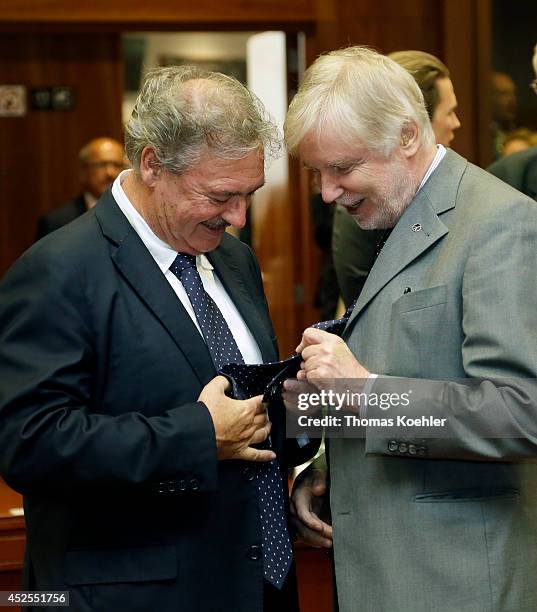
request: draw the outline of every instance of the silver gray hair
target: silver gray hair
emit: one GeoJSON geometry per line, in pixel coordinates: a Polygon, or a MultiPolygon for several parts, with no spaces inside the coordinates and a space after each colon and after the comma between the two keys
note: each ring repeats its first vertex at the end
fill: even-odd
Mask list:
{"type": "Polygon", "coordinates": [[[409,123],[414,122],[418,127],[422,145],[434,146],[434,136],[422,94],[415,80],[405,69],[389,58],[367,47],[355,46],[321,55],[307,70],[302,83],[289,108],[284,128],[286,143],[291,154],[296,154],[301,141],[311,131],[319,136],[325,127],[333,131],[345,142],[351,144],[357,139],[371,149],[389,158],[401,141],[402,132],[409,123]]]}
{"type": "Polygon", "coordinates": [[[281,149],[281,140],[277,128],[268,115],[259,99],[236,79],[219,73],[202,70],[192,66],[173,66],[154,69],[146,75],[131,116],[125,127],[125,150],[134,170],[139,172],[142,151],[146,147],[152,147],[158,160],[158,165],[171,172],[179,174],[194,166],[206,150],[224,159],[240,159],[261,148],[265,154],[265,160],[276,157],[281,149]]]}

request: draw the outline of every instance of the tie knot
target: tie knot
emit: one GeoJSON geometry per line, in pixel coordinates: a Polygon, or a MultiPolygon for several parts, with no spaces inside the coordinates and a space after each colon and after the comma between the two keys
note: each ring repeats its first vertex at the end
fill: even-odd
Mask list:
{"type": "Polygon", "coordinates": [[[171,271],[178,276],[181,276],[182,272],[187,269],[192,268],[196,269],[196,256],[182,253],[178,253],[178,254],[174,261],[170,267],[171,271]]]}

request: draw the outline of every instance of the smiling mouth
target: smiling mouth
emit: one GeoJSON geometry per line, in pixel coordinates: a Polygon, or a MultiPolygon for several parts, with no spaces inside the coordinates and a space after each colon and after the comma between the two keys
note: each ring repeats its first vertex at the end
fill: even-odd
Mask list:
{"type": "Polygon", "coordinates": [[[209,222],[202,222],[202,225],[209,230],[213,231],[214,232],[221,232],[225,231],[227,227],[229,227],[230,224],[223,222],[210,224],[209,222]]]}
{"type": "Polygon", "coordinates": [[[366,198],[365,197],[358,200],[352,204],[344,204],[344,206],[349,213],[351,214],[356,211],[366,198]]]}

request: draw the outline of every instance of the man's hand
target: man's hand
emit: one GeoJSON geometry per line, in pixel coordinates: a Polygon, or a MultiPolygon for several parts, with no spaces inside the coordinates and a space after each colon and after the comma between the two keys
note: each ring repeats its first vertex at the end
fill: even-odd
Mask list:
{"type": "Polygon", "coordinates": [[[238,400],[232,399],[225,395],[230,383],[224,376],[217,376],[203,388],[198,399],[206,405],[213,421],[215,431],[218,456],[218,460],[239,459],[257,462],[265,462],[275,459],[275,452],[268,450],[253,449],[250,445],[261,443],[268,437],[271,427],[261,395],[245,400],[238,400]]]}
{"type": "Polygon", "coordinates": [[[298,482],[293,489],[290,506],[293,523],[297,530],[300,539],[311,546],[328,548],[332,547],[332,526],[321,520],[319,516],[323,503],[328,503],[326,497],[326,471],[309,466],[299,477],[298,482]]]}
{"type": "MultiPolygon", "coordinates": [[[[304,408],[299,407],[300,402],[299,401],[300,396],[304,397],[317,392],[317,388],[311,384],[304,380],[290,379],[286,379],[283,384],[282,397],[286,409],[291,413],[299,415],[303,413],[304,408]]],[[[308,405],[308,415],[312,415],[321,410],[321,405],[313,408],[308,405]]]]}
{"type": "Polygon", "coordinates": [[[303,334],[301,342],[295,351],[301,354],[303,361],[301,365],[301,369],[297,374],[297,380],[307,380],[316,386],[325,386],[326,381],[332,381],[336,379],[367,379],[370,373],[358,362],[346,344],[339,336],[314,328],[307,328],[303,334]]]}

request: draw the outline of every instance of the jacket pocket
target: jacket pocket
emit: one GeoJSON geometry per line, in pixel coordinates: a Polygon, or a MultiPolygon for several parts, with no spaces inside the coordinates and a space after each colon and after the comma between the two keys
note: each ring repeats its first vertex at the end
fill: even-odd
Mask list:
{"type": "Polygon", "coordinates": [[[421,494],[413,496],[413,501],[419,503],[435,503],[472,502],[519,497],[519,491],[513,488],[500,487],[496,488],[491,488],[481,489],[477,488],[453,490],[421,494]]]}
{"type": "Polygon", "coordinates": [[[113,549],[90,549],[67,551],[65,558],[65,580],[68,585],[107,584],[133,582],[143,582],[175,579],[177,575],[177,561],[175,547],[170,545],[161,545],[148,547],[113,549]]]}
{"type": "Polygon", "coordinates": [[[446,284],[409,293],[402,296],[394,303],[392,308],[393,314],[409,312],[419,310],[446,303],[448,294],[446,284]]]}

